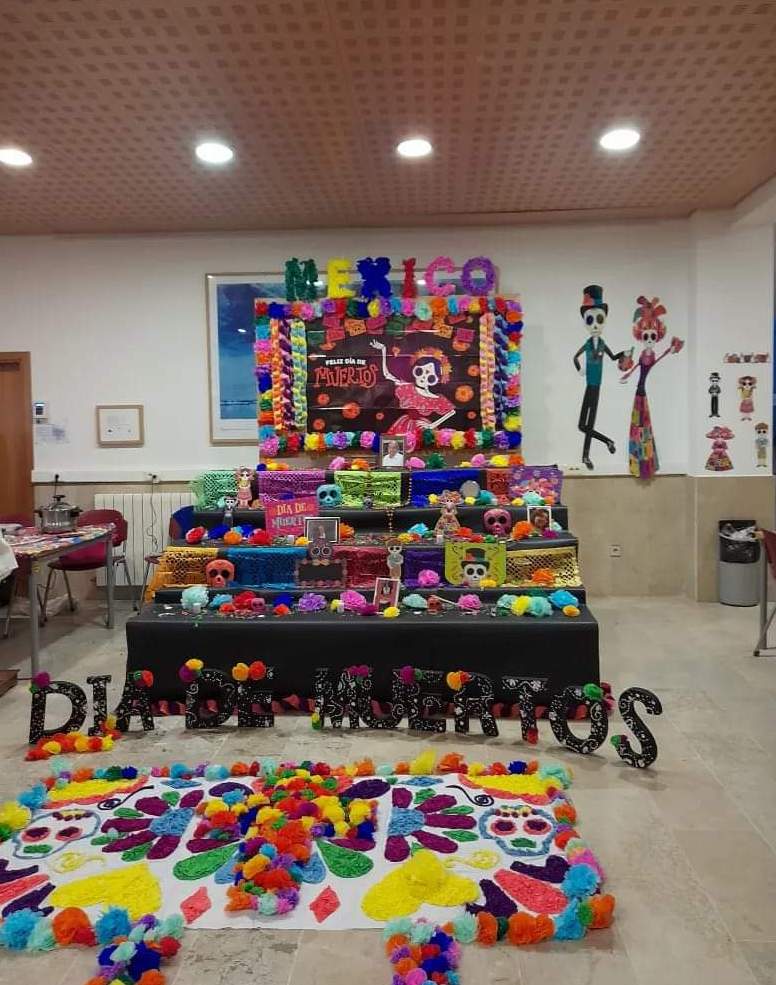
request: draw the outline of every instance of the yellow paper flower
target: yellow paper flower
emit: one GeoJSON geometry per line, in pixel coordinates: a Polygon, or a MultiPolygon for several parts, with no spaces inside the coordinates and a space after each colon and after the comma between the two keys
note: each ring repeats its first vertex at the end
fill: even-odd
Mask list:
{"type": "Polygon", "coordinates": [[[476,501],[476,498],[472,496],[468,496],[464,498],[464,502],[467,506],[471,506],[475,505],[476,501]]]}
{"type": "Polygon", "coordinates": [[[497,587],[497,583],[495,579],[491,578],[486,578],[481,580],[480,585],[481,588],[486,589],[493,588],[497,587]]]}
{"type": "Polygon", "coordinates": [[[568,617],[576,617],[580,615],[580,610],[577,606],[573,605],[565,605],[562,610],[563,614],[568,617]]]}
{"type": "Polygon", "coordinates": [[[524,501],[522,497],[516,497],[511,501],[511,505],[518,507],[522,506],[524,505],[524,501]]]}
{"type": "Polygon", "coordinates": [[[17,831],[27,826],[32,818],[31,811],[26,807],[15,801],[6,801],[0,805],[0,825],[5,825],[13,831],[17,831]]]}
{"type": "Polygon", "coordinates": [[[400,609],[395,606],[387,606],[383,611],[383,617],[391,619],[400,616],[400,609]]]}
{"type": "Polygon", "coordinates": [[[406,862],[391,871],[381,880],[370,888],[364,896],[361,905],[364,913],[378,922],[412,914],[424,903],[446,907],[458,907],[477,899],[480,891],[478,886],[472,879],[454,874],[445,866],[434,852],[424,849],[419,851],[406,862]]]}
{"type": "Polygon", "coordinates": [[[302,536],[296,537],[295,544],[297,546],[305,546],[309,545],[310,541],[308,537],[302,536]]]}

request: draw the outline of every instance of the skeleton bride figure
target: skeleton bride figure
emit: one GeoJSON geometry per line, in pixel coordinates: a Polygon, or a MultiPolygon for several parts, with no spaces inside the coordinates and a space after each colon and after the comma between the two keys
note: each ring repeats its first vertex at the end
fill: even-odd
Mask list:
{"type": "Polygon", "coordinates": [[[409,436],[408,451],[414,446],[414,438],[417,430],[426,428],[435,429],[455,414],[455,405],[442,394],[434,393],[432,388],[449,381],[451,374],[451,365],[445,354],[437,348],[423,348],[414,353],[411,359],[412,382],[400,380],[389,369],[386,347],[381,341],[373,340],[371,346],[381,351],[383,377],[395,385],[395,398],[403,413],[385,433],[409,436]]]}

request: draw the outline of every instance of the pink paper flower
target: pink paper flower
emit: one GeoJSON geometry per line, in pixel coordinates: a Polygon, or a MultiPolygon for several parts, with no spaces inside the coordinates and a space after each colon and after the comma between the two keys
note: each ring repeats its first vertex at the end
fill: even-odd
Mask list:
{"type": "Polygon", "coordinates": [[[367,603],[365,596],[359,592],[347,589],[341,593],[340,598],[346,611],[352,611],[357,612],[362,610],[367,603]]]}
{"type": "Polygon", "coordinates": [[[422,569],[418,575],[418,582],[421,587],[428,588],[432,588],[438,586],[440,582],[440,577],[436,571],[429,569],[422,569]]]}
{"type": "Polygon", "coordinates": [[[475,594],[463,594],[459,599],[457,605],[460,610],[470,612],[479,611],[481,607],[481,603],[479,597],[475,594]]]}

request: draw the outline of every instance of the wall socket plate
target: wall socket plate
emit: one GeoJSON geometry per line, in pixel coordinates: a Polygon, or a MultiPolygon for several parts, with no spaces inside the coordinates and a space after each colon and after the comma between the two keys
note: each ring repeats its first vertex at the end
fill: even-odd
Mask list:
{"type": "Polygon", "coordinates": [[[613,544],[609,546],[609,556],[612,558],[620,558],[622,555],[622,550],[621,545],[613,544]]]}

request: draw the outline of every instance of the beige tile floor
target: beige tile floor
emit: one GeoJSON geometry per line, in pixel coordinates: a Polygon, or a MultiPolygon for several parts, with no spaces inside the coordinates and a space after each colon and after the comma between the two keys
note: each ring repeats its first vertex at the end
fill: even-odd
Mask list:
{"type": "MultiPolygon", "coordinates": [[[[466,947],[462,969],[464,985],[536,985],[685,985],[776,985],[776,659],[751,657],[757,617],[755,609],[734,609],[676,599],[601,599],[593,606],[601,624],[601,674],[618,691],[637,683],[657,691],[664,704],[664,716],[651,720],[661,753],[654,768],[643,773],[622,766],[608,745],[599,755],[579,758],[555,745],[546,724],[540,726],[539,757],[573,765],[576,779],[571,792],[581,818],[581,830],[608,869],[608,888],[618,899],[617,919],[611,930],[594,932],[580,943],[543,945],[533,949],[466,947]]],[[[391,981],[376,932],[190,931],[170,972],[170,985],[249,985],[336,985],[346,974],[353,983],[391,981]]],[[[152,736],[129,735],[99,762],[230,761],[254,754],[345,761],[368,753],[378,762],[407,757],[423,741],[405,733],[314,733],[303,719],[284,718],[271,730],[239,734],[234,730],[186,735],[178,723],[165,722],[152,736]]],[[[58,616],[45,630],[45,665],[62,678],[83,681],[88,673],[109,672],[121,680],[124,649],[123,628],[109,633],[99,625],[97,611],[58,616]]],[[[20,790],[45,771],[45,765],[22,762],[30,695],[20,686],[0,700],[0,799],[20,790]]],[[[93,973],[93,953],[68,951],[36,957],[0,955],[0,985],[27,980],[78,985],[93,973]]],[[[440,753],[455,749],[482,760],[515,758],[523,752],[514,723],[506,723],[499,738],[440,736],[433,741],[440,753]]],[[[19,625],[10,641],[0,644],[0,666],[19,666],[27,638],[19,625]]]]}

